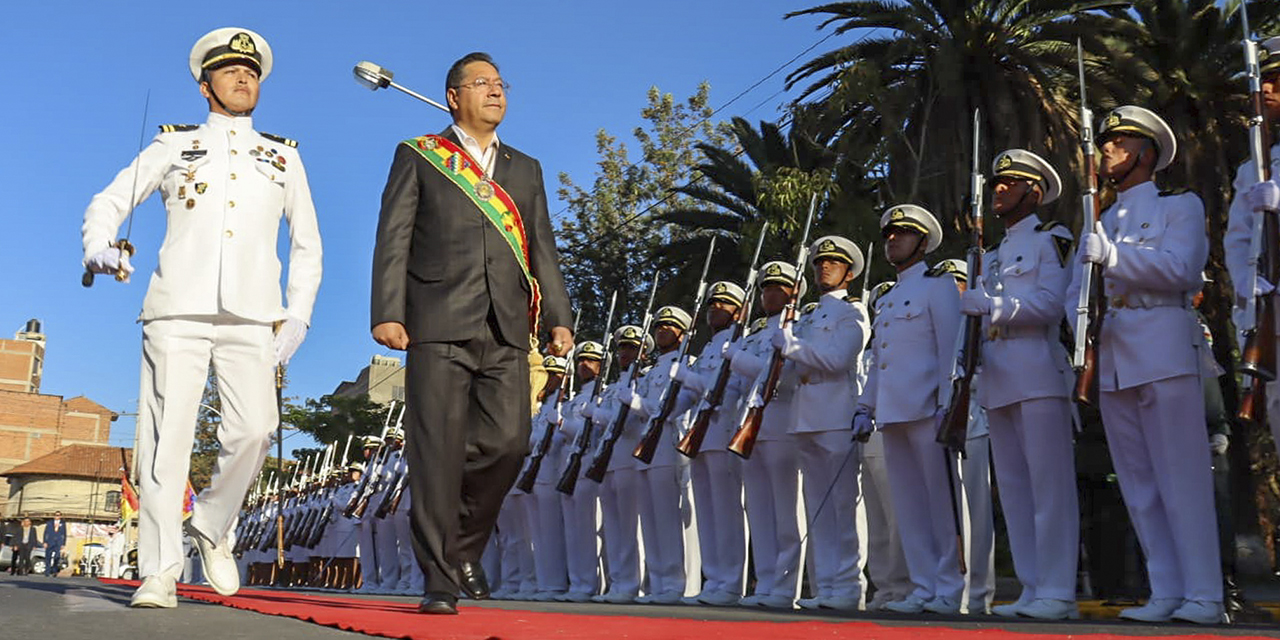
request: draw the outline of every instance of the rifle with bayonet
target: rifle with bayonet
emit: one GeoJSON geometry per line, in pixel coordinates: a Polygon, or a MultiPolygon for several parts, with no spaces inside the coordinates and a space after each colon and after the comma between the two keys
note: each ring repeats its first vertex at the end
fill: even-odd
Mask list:
{"type": "MultiPolygon", "coordinates": [[[[714,384],[697,414],[693,424],[677,444],[677,451],[692,459],[698,455],[714,414],[722,405],[727,386],[732,374],[731,362],[727,359],[722,361],[714,384]]],[[[758,263],[763,244],[770,224],[766,222],[761,229],[747,278],[744,304],[733,327],[732,332],[727,344],[740,340],[749,321],[756,290],[758,263]]]]}
{"type": "MultiPolygon", "coordinates": [[[[573,442],[565,467],[557,483],[557,490],[567,495],[572,495],[576,488],[576,484],[581,471],[581,461],[591,443],[592,420],[586,417],[573,442]]],[[[603,337],[600,343],[606,349],[600,372],[596,377],[591,396],[586,403],[588,407],[595,408],[597,400],[608,376],[613,356],[613,350],[609,348],[617,296],[616,290],[611,296],[603,337]]],[[[577,366],[570,362],[571,366],[577,366]]]]}
{"type": "MultiPolygon", "coordinates": [[[[1100,265],[1084,261],[1081,267],[1080,289],[1076,313],[1075,341],[1072,364],[1078,375],[1073,396],[1076,401],[1096,406],[1098,357],[1097,350],[1101,332],[1101,325],[1106,309],[1105,291],[1100,265]]],[[[1101,206],[1093,132],[1092,111],[1088,108],[1082,48],[1079,39],[1077,45],[1078,71],[1081,97],[1080,108],[1080,145],[1084,163],[1082,206],[1085,230],[1092,231],[1099,221],[1101,206]]]]}
{"type": "MultiPolygon", "coordinates": [[[[355,492],[344,511],[344,516],[358,519],[362,517],[372,496],[376,493],[381,479],[382,469],[390,450],[386,442],[387,435],[390,430],[390,417],[393,411],[389,411],[387,424],[385,424],[381,435],[382,443],[370,458],[370,462],[362,475],[359,491],[355,492]]],[[[396,426],[399,427],[406,406],[401,405],[400,413],[396,420],[396,426]]]]}
{"type": "MultiPolygon", "coordinates": [[[[673,377],[669,381],[660,402],[660,409],[657,415],[652,418],[634,451],[633,456],[647,464],[651,463],[658,447],[666,424],[674,411],[683,385],[673,377]]],[[[716,238],[714,235],[711,240],[698,286],[693,309],[692,324],[682,342],[676,362],[677,366],[686,366],[688,352],[696,335],[702,306],[708,286],[707,276],[716,245],[716,238]]]]}
{"type": "MultiPolygon", "coordinates": [[[[741,424],[728,445],[728,450],[745,459],[750,458],[761,427],[764,411],[776,394],[784,363],[784,359],[781,350],[774,347],[768,366],[766,379],[760,393],[759,403],[749,407],[741,424]]],[[[797,315],[798,299],[800,295],[809,251],[808,241],[818,202],[818,194],[814,192],[812,196],[795,263],[796,284],[785,309],[778,329],[782,330],[793,322],[797,315]]]]}
{"type": "MultiPolygon", "coordinates": [[[[600,442],[591,464],[585,473],[586,477],[598,483],[603,481],[617,441],[621,435],[630,411],[630,404],[620,403],[619,410],[600,442]]],[[[646,355],[645,348],[650,339],[649,335],[653,318],[653,306],[655,298],[658,276],[656,272],[651,285],[643,322],[638,353],[628,372],[626,382],[619,380],[618,384],[625,384],[634,390],[642,361],[646,355]]]]}
{"type": "MultiPolygon", "coordinates": [[[[1264,405],[1265,384],[1276,379],[1276,315],[1275,294],[1271,292],[1256,297],[1258,279],[1262,278],[1274,285],[1280,282],[1280,227],[1276,210],[1263,211],[1252,228],[1249,258],[1250,274],[1253,284],[1240,322],[1245,341],[1241,354],[1240,371],[1248,376],[1247,388],[1238,411],[1239,419],[1250,421],[1255,419],[1258,408],[1264,405]]],[[[1252,40],[1245,3],[1241,2],[1243,42],[1251,106],[1249,129],[1250,150],[1255,172],[1252,177],[1259,183],[1270,180],[1270,131],[1263,102],[1257,44],[1252,40]]]]}
{"type": "MultiPolygon", "coordinates": [[[[964,457],[969,420],[972,383],[979,361],[982,333],[983,316],[965,316],[957,337],[950,377],[951,385],[943,420],[935,437],[936,442],[964,457]]],[[[983,198],[985,186],[985,178],[980,169],[980,110],[975,109],[973,117],[973,151],[970,186],[970,203],[971,245],[967,253],[968,283],[979,283],[982,276],[983,242],[983,198]]]]}
{"type": "MultiPolygon", "coordinates": [[[[543,462],[550,449],[555,434],[560,428],[563,422],[561,412],[564,401],[570,397],[575,377],[576,365],[573,361],[572,354],[568,354],[566,365],[566,371],[557,390],[553,414],[557,418],[553,420],[547,420],[537,446],[531,454],[525,467],[515,485],[519,490],[527,494],[532,493],[535,484],[543,462]]],[[[575,336],[577,333],[581,316],[581,308],[575,315],[573,330],[575,336]]]]}
{"type": "Polygon", "coordinates": [[[389,513],[393,513],[399,502],[399,496],[406,485],[408,474],[407,463],[404,458],[403,447],[403,442],[401,448],[392,452],[398,454],[394,463],[391,468],[391,473],[380,501],[375,511],[375,518],[384,519],[389,513]]]}

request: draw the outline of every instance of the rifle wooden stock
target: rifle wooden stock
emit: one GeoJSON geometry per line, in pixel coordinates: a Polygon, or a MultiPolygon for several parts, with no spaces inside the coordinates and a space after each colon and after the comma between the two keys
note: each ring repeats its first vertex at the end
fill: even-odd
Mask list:
{"type": "Polygon", "coordinates": [[[1258,419],[1261,415],[1258,409],[1265,401],[1265,383],[1257,378],[1249,378],[1250,381],[1240,401],[1236,417],[1241,421],[1252,422],[1258,419]]]}
{"type": "Polygon", "coordinates": [[[571,452],[564,471],[557,484],[557,490],[567,495],[573,495],[576,488],[576,483],[581,471],[581,463],[583,452],[575,450],[571,452]]]}
{"type": "Polygon", "coordinates": [[[966,375],[952,382],[951,396],[941,424],[935,437],[936,442],[953,451],[965,456],[965,445],[967,438],[969,415],[969,407],[971,399],[971,378],[966,370],[966,375]]]}
{"type": "MultiPolygon", "coordinates": [[[[717,400],[713,405],[709,400],[707,407],[699,410],[692,426],[681,438],[677,445],[677,451],[690,459],[695,458],[699,453],[715,410],[719,407],[721,400],[717,400]]],[[[723,394],[723,389],[721,389],[721,397],[723,394]]]]}
{"type": "Polygon", "coordinates": [[[1091,295],[1090,320],[1085,337],[1084,366],[1078,371],[1073,396],[1076,401],[1091,406],[1098,406],[1098,346],[1100,339],[1102,320],[1106,304],[1105,298],[1100,291],[1103,286],[1100,269],[1093,265],[1096,272],[1093,278],[1094,286],[1098,291],[1091,295]]]}
{"type": "MultiPolygon", "coordinates": [[[[764,411],[776,393],[777,387],[780,380],[784,361],[781,351],[774,348],[769,365],[769,372],[761,392],[762,402],[760,406],[749,408],[739,428],[735,433],[728,446],[728,450],[744,459],[749,459],[753,451],[755,442],[761,429],[764,411]]],[[[784,326],[788,319],[780,326],[784,326]]]]}
{"type": "MultiPolygon", "coordinates": [[[[528,494],[532,492],[543,461],[550,448],[552,439],[558,425],[548,420],[537,449],[530,456],[528,466],[518,479],[515,486],[524,493],[528,494]]],[[[563,387],[559,397],[563,398],[563,387]]],[[[559,404],[559,398],[556,403],[559,404]]]]}
{"type": "Polygon", "coordinates": [[[588,467],[584,475],[594,482],[601,483],[607,470],[617,441],[620,437],[626,421],[629,415],[630,406],[624,404],[620,408],[612,424],[614,425],[600,442],[600,449],[588,467]]]}
{"type": "Polygon", "coordinates": [[[658,447],[661,442],[661,437],[666,423],[674,411],[678,396],[683,386],[680,382],[672,381],[659,413],[649,424],[645,432],[633,452],[633,456],[647,464],[651,463],[658,447]]]}
{"type": "MultiPolygon", "coordinates": [[[[1254,378],[1269,382],[1277,379],[1276,340],[1275,324],[1276,320],[1275,295],[1270,293],[1258,297],[1255,303],[1255,318],[1253,328],[1246,332],[1246,341],[1241,353],[1240,371],[1254,378]]],[[[1259,269],[1265,279],[1274,284],[1280,279],[1280,235],[1280,227],[1277,223],[1277,213],[1266,212],[1261,215],[1262,219],[1263,250],[1259,258],[1259,269]]]]}

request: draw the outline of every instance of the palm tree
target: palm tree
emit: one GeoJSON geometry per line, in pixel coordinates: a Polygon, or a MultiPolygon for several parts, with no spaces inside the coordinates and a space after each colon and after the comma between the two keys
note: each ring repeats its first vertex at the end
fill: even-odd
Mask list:
{"type": "MultiPolygon", "coordinates": [[[[1059,0],[906,0],[894,3],[877,0],[856,0],[822,5],[787,14],[787,18],[805,15],[827,15],[818,29],[833,27],[840,33],[861,34],[858,40],[808,61],[788,77],[789,87],[805,82],[799,100],[808,100],[825,88],[842,100],[833,110],[844,111],[843,104],[868,105],[874,114],[859,109],[848,129],[872,126],[882,138],[888,171],[883,194],[888,201],[920,203],[939,214],[945,228],[963,231],[969,225],[958,212],[967,194],[969,165],[973,153],[968,118],[975,108],[982,111],[983,162],[1004,148],[1023,147],[1041,153],[1063,170],[1078,164],[1076,106],[1071,97],[1076,76],[1075,41],[1084,34],[1086,47],[1097,49],[1117,18],[1083,13],[1116,4],[1108,0],[1064,4],[1059,0]]],[[[815,102],[818,107],[833,108],[828,99],[815,102]]]]}

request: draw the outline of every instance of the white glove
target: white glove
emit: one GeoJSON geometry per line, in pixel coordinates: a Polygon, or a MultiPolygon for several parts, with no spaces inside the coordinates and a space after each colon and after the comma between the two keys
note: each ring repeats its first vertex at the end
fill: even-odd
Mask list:
{"type": "Polygon", "coordinates": [[[286,365],[305,339],[308,327],[304,322],[295,318],[287,317],[276,333],[274,339],[274,347],[277,364],[286,365]]]}
{"type": "Polygon", "coordinates": [[[775,331],[771,338],[771,343],[773,347],[779,350],[784,354],[788,353],[792,349],[798,341],[795,336],[792,330],[792,325],[787,325],[775,331]]]}
{"type": "Polygon", "coordinates": [[[109,247],[92,255],[85,263],[86,268],[93,273],[114,275],[118,270],[123,270],[125,274],[122,282],[129,282],[129,277],[135,270],[129,262],[129,254],[116,247],[109,247]]]}
{"type": "Polygon", "coordinates": [[[637,399],[632,388],[628,386],[623,386],[619,391],[616,397],[621,404],[629,406],[633,409],[637,408],[638,404],[636,401],[637,399]]]}
{"type": "Polygon", "coordinates": [[[1247,286],[1247,279],[1237,284],[1235,292],[1238,298],[1242,300],[1246,300],[1250,297],[1257,297],[1264,296],[1271,293],[1275,290],[1275,286],[1260,275],[1256,279],[1254,290],[1249,292],[1247,286]]]}
{"type": "Polygon", "coordinates": [[[960,304],[962,313],[971,316],[976,316],[989,315],[992,311],[992,298],[986,292],[980,280],[975,283],[974,288],[968,289],[961,294],[960,304]]]}
{"type": "Polygon", "coordinates": [[[1267,211],[1275,212],[1280,209],[1280,188],[1273,179],[1252,185],[1244,193],[1244,203],[1257,214],[1267,211]]]}
{"type": "Polygon", "coordinates": [[[1105,267],[1113,266],[1115,261],[1115,250],[1114,245],[1106,235],[1102,224],[1100,220],[1096,225],[1093,232],[1084,234],[1081,240],[1083,261],[1101,265],[1105,267]]]}
{"type": "Polygon", "coordinates": [[[1229,439],[1227,435],[1222,433],[1215,433],[1210,437],[1209,441],[1211,452],[1215,455],[1225,455],[1229,446],[1229,439]]]}
{"type": "Polygon", "coordinates": [[[725,345],[722,348],[722,357],[727,361],[731,362],[736,355],[742,351],[741,345],[742,341],[740,339],[735,341],[726,341],[725,345]]]}
{"type": "Polygon", "coordinates": [[[856,439],[871,434],[875,429],[875,424],[868,407],[863,406],[859,406],[853,418],[852,425],[852,436],[856,439]]]}
{"type": "Polygon", "coordinates": [[[687,364],[681,364],[677,362],[675,366],[673,367],[671,377],[676,381],[683,385],[687,384],[690,376],[695,374],[694,373],[687,364]]]}

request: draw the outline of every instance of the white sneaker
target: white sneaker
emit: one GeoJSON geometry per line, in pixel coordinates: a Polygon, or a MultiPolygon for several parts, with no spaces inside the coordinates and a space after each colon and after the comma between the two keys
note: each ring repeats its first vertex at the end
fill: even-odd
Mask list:
{"type": "Polygon", "coordinates": [[[865,604],[865,611],[877,611],[883,608],[888,603],[897,600],[892,595],[882,590],[878,590],[873,598],[865,604]]]}
{"type": "Polygon", "coordinates": [[[556,600],[559,593],[550,591],[540,591],[534,595],[528,600],[535,602],[551,602],[556,600]]]}
{"type": "Polygon", "coordinates": [[[638,600],[635,594],[627,593],[618,593],[610,592],[598,597],[600,598],[598,602],[613,604],[628,604],[637,602],[638,600]]]}
{"type": "Polygon", "coordinates": [[[1045,620],[1080,619],[1080,614],[1076,602],[1045,598],[1040,598],[1021,608],[1019,614],[1025,617],[1045,620]]]}
{"type": "Polygon", "coordinates": [[[1171,615],[1172,619],[1206,625],[1223,624],[1228,622],[1223,606],[1221,602],[1187,600],[1176,610],[1171,615]]]}
{"type": "Polygon", "coordinates": [[[700,603],[713,606],[730,606],[738,604],[742,598],[736,594],[724,591],[712,591],[714,592],[704,593],[697,598],[700,603]]]}
{"type": "Polygon", "coordinates": [[[1124,609],[1117,616],[1121,619],[1144,622],[1168,622],[1172,617],[1173,613],[1181,607],[1183,600],[1176,598],[1164,598],[1149,600],[1144,606],[1124,609]]]}
{"type": "Polygon", "coordinates": [[[751,608],[760,606],[760,604],[767,596],[759,594],[752,595],[740,598],[737,604],[740,606],[751,608]]]}
{"type": "Polygon", "coordinates": [[[859,598],[843,597],[838,597],[832,596],[820,599],[819,606],[823,609],[846,611],[857,611],[859,604],[859,598]]]}
{"type": "Polygon", "coordinates": [[[905,614],[917,614],[923,611],[927,602],[913,593],[902,600],[887,603],[882,606],[881,610],[905,614]]]}
{"type": "Polygon", "coordinates": [[[701,593],[697,596],[685,596],[680,598],[679,604],[689,606],[698,606],[702,604],[699,599],[701,593]]]}
{"type": "Polygon", "coordinates": [[[820,608],[822,599],[819,597],[813,597],[811,598],[801,598],[796,603],[799,608],[809,610],[816,610],[820,608]]]}
{"type": "Polygon", "coordinates": [[[650,604],[653,600],[655,594],[646,593],[646,594],[634,598],[634,602],[640,604],[650,604]]]}
{"type": "Polygon", "coordinates": [[[176,581],[174,577],[163,574],[158,574],[147,577],[131,597],[130,607],[137,608],[175,608],[177,604],[176,597],[176,581]]]}
{"type": "Polygon", "coordinates": [[[955,599],[943,596],[938,596],[923,605],[923,610],[932,613],[944,615],[952,615],[959,614],[960,610],[960,602],[955,599]]]}
{"type": "Polygon", "coordinates": [[[490,598],[496,600],[505,600],[509,598],[512,594],[512,592],[508,590],[500,590],[491,592],[490,598]]]}
{"type": "Polygon", "coordinates": [[[193,527],[189,519],[183,527],[200,553],[205,580],[221,596],[234,596],[240,588],[239,569],[232,554],[229,540],[225,537],[216,544],[207,538],[204,534],[193,527]]]}
{"type": "Polygon", "coordinates": [[[585,592],[579,592],[571,591],[564,594],[560,599],[562,601],[580,603],[592,601],[592,594],[585,592]]]}
{"type": "Polygon", "coordinates": [[[1033,591],[1024,588],[1022,593],[1016,602],[993,606],[991,612],[998,616],[1010,618],[1014,618],[1018,617],[1023,607],[1032,603],[1035,599],[1033,591]]]}
{"type": "Polygon", "coordinates": [[[794,609],[793,598],[785,595],[771,595],[761,599],[758,605],[766,608],[790,610],[794,609]]]}
{"type": "Polygon", "coordinates": [[[669,605],[680,604],[682,599],[682,592],[666,592],[653,595],[648,601],[650,604],[669,605]]]}

